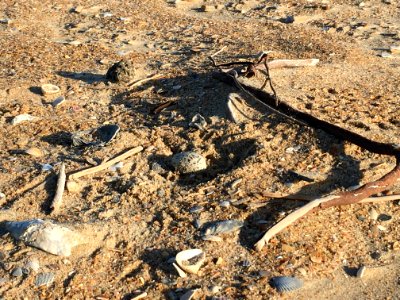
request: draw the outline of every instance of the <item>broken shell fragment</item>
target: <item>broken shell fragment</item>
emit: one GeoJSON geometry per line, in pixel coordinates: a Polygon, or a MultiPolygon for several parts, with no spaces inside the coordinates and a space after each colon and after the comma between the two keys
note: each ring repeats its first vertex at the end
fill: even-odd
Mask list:
{"type": "Polygon", "coordinates": [[[191,151],[187,152],[183,152],[175,154],[172,158],[171,161],[172,166],[178,171],[183,174],[188,173],[198,172],[207,168],[207,163],[205,158],[201,155],[195,152],[191,151]]]}
{"type": "Polygon", "coordinates": [[[33,148],[30,148],[26,150],[25,149],[25,153],[30,155],[34,157],[40,157],[44,155],[43,151],[40,149],[36,147],[31,147],[33,148]]]}
{"type": "Polygon", "coordinates": [[[55,94],[59,92],[60,92],[60,88],[58,86],[50,84],[43,84],[41,87],[41,91],[43,95],[50,95],[55,94]]]}
{"type": "Polygon", "coordinates": [[[15,239],[23,241],[27,245],[35,247],[52,254],[56,255],[69,256],[73,247],[83,243],[83,240],[80,235],[65,227],[53,223],[49,221],[44,221],[40,219],[33,219],[33,220],[14,222],[5,222],[6,229],[15,239]]]}
{"type": "Polygon", "coordinates": [[[14,125],[18,124],[25,121],[33,121],[38,119],[37,117],[27,114],[21,114],[19,115],[18,115],[11,120],[11,124],[14,125]]]}
{"type": "Polygon", "coordinates": [[[281,276],[277,276],[279,277],[273,277],[271,280],[271,286],[275,288],[280,292],[288,292],[296,290],[302,287],[303,285],[303,281],[297,278],[293,277],[281,276]]]}
{"type": "Polygon", "coordinates": [[[229,233],[237,230],[241,228],[245,224],[241,221],[235,220],[228,220],[224,221],[219,221],[208,224],[206,226],[204,229],[204,236],[216,235],[220,234],[229,233]]]}
{"type": "Polygon", "coordinates": [[[73,146],[81,146],[85,147],[92,146],[103,146],[110,142],[111,140],[115,138],[120,129],[118,125],[111,124],[107,124],[91,130],[79,131],[72,134],[71,138],[73,146]]]}
{"type": "Polygon", "coordinates": [[[48,286],[54,281],[54,277],[55,277],[54,273],[49,272],[47,273],[42,273],[38,274],[35,280],[35,286],[37,287],[44,286],[48,286]]]}
{"type": "Polygon", "coordinates": [[[197,274],[200,268],[204,262],[205,260],[205,253],[200,249],[190,249],[183,251],[179,252],[176,256],[176,262],[180,268],[188,273],[195,274],[197,274]]]}

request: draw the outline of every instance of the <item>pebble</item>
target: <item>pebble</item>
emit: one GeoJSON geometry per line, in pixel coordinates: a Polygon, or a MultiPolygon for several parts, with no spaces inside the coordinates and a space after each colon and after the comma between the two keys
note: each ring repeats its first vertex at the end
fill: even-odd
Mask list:
{"type": "Polygon", "coordinates": [[[171,159],[171,163],[174,168],[182,174],[198,172],[198,171],[205,170],[207,167],[207,163],[206,158],[196,152],[190,151],[188,152],[183,152],[175,154],[171,159]]]}
{"type": "Polygon", "coordinates": [[[61,97],[57,97],[52,103],[52,106],[55,107],[56,107],[63,103],[64,101],[65,103],[65,97],[63,96],[59,96],[61,97]]]}
{"type": "Polygon", "coordinates": [[[189,212],[192,213],[198,213],[204,210],[204,207],[200,206],[195,206],[191,208],[190,208],[189,212]]]}
{"type": "Polygon", "coordinates": [[[42,167],[42,171],[49,171],[53,169],[53,166],[49,164],[43,164],[42,167]]]}
{"type": "Polygon", "coordinates": [[[371,220],[377,220],[379,215],[377,211],[373,208],[370,208],[369,211],[369,215],[371,220]]]}
{"type": "Polygon", "coordinates": [[[209,286],[209,290],[211,294],[215,294],[219,293],[222,289],[222,287],[217,285],[215,285],[210,287],[209,286]]]}
{"type": "Polygon", "coordinates": [[[11,275],[15,277],[19,277],[23,275],[23,271],[21,267],[16,267],[16,269],[15,267],[11,273],[11,275]]]}
{"type": "Polygon", "coordinates": [[[226,208],[230,207],[230,201],[226,200],[225,201],[221,201],[219,204],[220,206],[226,208]]]}

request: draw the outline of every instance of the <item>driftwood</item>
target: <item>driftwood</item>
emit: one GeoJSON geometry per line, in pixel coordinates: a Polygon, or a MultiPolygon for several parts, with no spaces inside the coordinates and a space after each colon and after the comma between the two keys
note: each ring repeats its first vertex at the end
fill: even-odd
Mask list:
{"type": "Polygon", "coordinates": [[[388,174],[377,180],[366,184],[355,190],[342,192],[337,194],[314,199],[302,207],[291,213],[282,220],[269,229],[261,239],[255,244],[255,248],[260,251],[268,242],[271,238],[290,225],[310,212],[331,207],[359,203],[363,202],[371,196],[390,189],[394,185],[400,183],[400,145],[387,144],[371,140],[365,137],[325,121],[319,119],[307,113],[298,110],[292,107],[287,103],[278,99],[271,82],[268,69],[270,64],[267,61],[267,53],[262,53],[256,62],[233,62],[217,65],[213,57],[210,57],[215,67],[220,68],[219,72],[213,74],[215,78],[231,85],[237,86],[240,90],[268,107],[271,111],[275,112],[291,121],[304,124],[311,127],[322,130],[342,140],[347,141],[373,153],[394,156],[396,159],[396,166],[388,174]],[[240,77],[253,77],[261,68],[265,68],[266,81],[260,89],[255,88],[244,84],[239,81],[240,77]],[[246,67],[245,71],[233,69],[224,72],[221,67],[235,66],[246,67]],[[272,95],[262,90],[265,86],[268,80],[274,95],[272,95]]]}
{"type": "Polygon", "coordinates": [[[70,180],[74,180],[79,178],[83,176],[89,175],[103,170],[129,157],[142,151],[143,147],[142,146],[138,146],[138,147],[133,148],[114,158],[97,166],[86,169],[70,174],[68,179],[70,180]]]}
{"type": "Polygon", "coordinates": [[[63,194],[65,187],[66,176],[65,169],[65,164],[63,163],[62,162],[61,166],[57,183],[57,187],[55,195],[53,201],[51,205],[51,208],[54,213],[56,213],[61,206],[62,204],[62,200],[63,194]]]}

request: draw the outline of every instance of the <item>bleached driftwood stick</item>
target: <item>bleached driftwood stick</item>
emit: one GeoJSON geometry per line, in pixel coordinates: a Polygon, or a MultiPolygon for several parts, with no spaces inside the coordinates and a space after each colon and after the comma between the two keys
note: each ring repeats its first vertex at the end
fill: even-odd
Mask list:
{"type": "MultiPolygon", "coordinates": [[[[304,195],[285,195],[276,193],[273,193],[269,194],[265,194],[266,197],[284,199],[284,200],[305,201],[311,201],[315,200],[315,197],[304,195]]],[[[390,201],[400,200],[400,195],[389,195],[387,196],[379,196],[366,198],[357,203],[378,203],[390,201]]]]}
{"type": "MultiPolygon", "coordinates": [[[[288,68],[307,67],[311,66],[315,66],[319,63],[319,59],[279,59],[268,62],[268,67],[269,69],[288,68]]],[[[260,65],[259,68],[262,68],[262,65],[260,65]]]]}
{"type": "Polygon", "coordinates": [[[127,84],[128,86],[133,87],[139,86],[144,83],[154,79],[161,78],[159,77],[165,76],[161,73],[157,74],[154,74],[146,78],[131,82],[127,84]]]}
{"type": "Polygon", "coordinates": [[[144,147],[140,146],[139,146],[129,150],[122,154],[116,157],[97,166],[82,170],[77,172],[70,175],[69,174],[69,179],[72,180],[78,179],[78,178],[101,171],[119,162],[129,157],[142,151],[144,147]]]}
{"type": "Polygon", "coordinates": [[[290,214],[282,220],[268,230],[264,235],[255,245],[256,250],[260,251],[268,242],[271,238],[290,225],[317,207],[322,203],[327,202],[340,196],[335,195],[331,195],[326,197],[314,200],[301,207],[290,214]]]}
{"type": "Polygon", "coordinates": [[[53,212],[57,212],[59,208],[60,208],[62,204],[62,200],[63,194],[65,187],[66,176],[65,169],[65,163],[63,162],[60,169],[59,176],[57,182],[57,187],[55,195],[53,201],[51,205],[51,208],[53,212]]]}

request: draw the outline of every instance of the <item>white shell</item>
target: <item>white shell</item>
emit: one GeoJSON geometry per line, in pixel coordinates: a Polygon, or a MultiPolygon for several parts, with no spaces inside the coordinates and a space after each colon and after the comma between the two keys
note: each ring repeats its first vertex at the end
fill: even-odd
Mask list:
{"type": "Polygon", "coordinates": [[[40,264],[38,260],[35,258],[34,258],[30,259],[30,260],[26,262],[25,267],[26,268],[33,271],[37,272],[40,268],[40,264]]]}
{"type": "Polygon", "coordinates": [[[35,280],[35,286],[37,287],[44,286],[48,286],[54,281],[54,277],[55,277],[54,273],[49,272],[47,273],[42,273],[38,274],[35,280]]]}
{"type": "Polygon", "coordinates": [[[183,251],[179,252],[176,256],[176,262],[180,268],[188,273],[195,274],[197,274],[200,268],[204,262],[205,260],[205,253],[200,249],[190,249],[183,251]]]}
{"type": "Polygon", "coordinates": [[[181,173],[190,173],[197,172],[203,170],[207,168],[207,163],[205,158],[201,155],[195,152],[191,151],[187,152],[184,152],[178,153],[173,156],[171,160],[171,163],[174,168],[181,173]]]}
{"type": "Polygon", "coordinates": [[[58,86],[50,84],[43,84],[41,87],[41,91],[43,95],[48,95],[55,94],[59,92],[60,92],[60,88],[58,86]]]}
{"type": "Polygon", "coordinates": [[[43,250],[49,253],[56,255],[69,256],[71,253],[71,248],[82,243],[82,239],[79,234],[76,233],[65,227],[53,223],[49,221],[44,221],[40,219],[34,219],[32,220],[17,222],[6,222],[6,228],[11,234],[15,238],[22,241],[26,244],[43,250]]]}
{"type": "Polygon", "coordinates": [[[11,120],[11,124],[14,125],[18,124],[25,121],[33,121],[37,119],[39,119],[38,118],[28,114],[22,114],[18,115],[11,120]]]}

